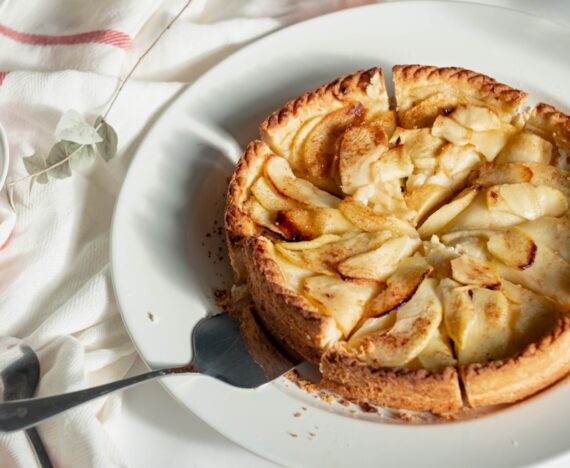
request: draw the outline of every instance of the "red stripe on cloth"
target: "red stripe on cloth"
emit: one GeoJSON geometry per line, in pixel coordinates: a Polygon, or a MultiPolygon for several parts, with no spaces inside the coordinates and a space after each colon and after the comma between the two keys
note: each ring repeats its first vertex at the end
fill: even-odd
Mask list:
{"type": "Polygon", "coordinates": [[[0,72],[0,85],[1,87],[5,79],[9,72],[0,72]]]}
{"type": "Polygon", "coordinates": [[[93,43],[107,44],[124,49],[128,49],[132,42],[130,36],[120,31],[108,30],[100,30],[70,35],[53,36],[32,34],[20,32],[0,24],[0,34],[17,42],[34,45],[67,45],[93,43]]]}
{"type": "Polygon", "coordinates": [[[5,242],[1,245],[0,246],[0,250],[2,250],[7,247],[11,240],[13,239],[14,235],[14,231],[12,231],[7,238],[5,242]]]}

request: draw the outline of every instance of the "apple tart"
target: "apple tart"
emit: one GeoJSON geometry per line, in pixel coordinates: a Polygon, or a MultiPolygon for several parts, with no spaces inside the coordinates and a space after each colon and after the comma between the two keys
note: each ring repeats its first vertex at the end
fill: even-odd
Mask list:
{"type": "Polygon", "coordinates": [[[382,68],[353,73],[295,99],[267,118],[261,125],[261,140],[251,142],[238,163],[229,185],[225,223],[231,261],[237,285],[247,283],[263,327],[302,356],[320,365],[324,387],[351,399],[399,409],[451,413],[463,408],[514,402],[538,392],[564,377],[570,370],[570,223],[567,212],[570,193],[570,118],[546,103],[523,109],[528,94],[466,69],[408,65],[393,67],[394,99],[388,97],[382,68]]]}

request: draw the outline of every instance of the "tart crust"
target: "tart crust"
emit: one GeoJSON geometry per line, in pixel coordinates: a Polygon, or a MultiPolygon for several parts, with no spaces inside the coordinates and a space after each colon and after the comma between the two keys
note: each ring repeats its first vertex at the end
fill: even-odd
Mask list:
{"type": "Polygon", "coordinates": [[[261,125],[260,130],[262,138],[276,154],[287,157],[292,140],[303,123],[310,119],[357,102],[364,105],[371,116],[389,110],[389,100],[385,84],[383,71],[378,66],[367,70],[362,70],[335,80],[314,90],[286,103],[284,107],[270,115],[261,125]]]}
{"type": "Polygon", "coordinates": [[[487,405],[516,402],[540,391],[558,381],[570,372],[570,315],[564,314],[558,321],[550,333],[537,342],[529,345],[518,355],[507,360],[498,360],[485,364],[472,364],[461,369],[461,377],[464,385],[467,402],[472,408],[487,405]]]}
{"type": "Polygon", "coordinates": [[[555,142],[560,147],[567,151],[570,151],[570,116],[563,113],[551,105],[543,103],[539,103],[532,111],[525,125],[525,130],[535,133],[544,138],[555,142]]]}
{"type": "Polygon", "coordinates": [[[462,408],[462,399],[457,370],[449,366],[440,372],[431,372],[425,369],[415,370],[400,368],[389,369],[381,368],[375,368],[361,361],[342,344],[337,343],[326,352],[321,362],[321,371],[323,375],[323,386],[332,390],[349,399],[359,402],[373,402],[382,406],[419,411],[430,411],[436,414],[452,413],[462,408]]]}
{"type": "Polygon", "coordinates": [[[510,121],[528,97],[527,93],[512,88],[485,75],[465,69],[456,67],[439,68],[434,66],[410,65],[395,65],[392,70],[395,89],[395,95],[399,111],[404,111],[412,107],[418,99],[423,99],[436,92],[447,92],[454,95],[461,95],[493,106],[501,112],[503,120],[510,121]]]}
{"type": "Polygon", "coordinates": [[[258,315],[264,325],[272,335],[286,343],[305,358],[318,364],[323,353],[332,343],[340,338],[340,333],[333,318],[325,315],[318,310],[303,297],[288,286],[287,282],[274,258],[273,245],[267,237],[259,236],[247,238],[243,246],[246,270],[248,274],[248,283],[253,298],[258,307],[258,315]]]}

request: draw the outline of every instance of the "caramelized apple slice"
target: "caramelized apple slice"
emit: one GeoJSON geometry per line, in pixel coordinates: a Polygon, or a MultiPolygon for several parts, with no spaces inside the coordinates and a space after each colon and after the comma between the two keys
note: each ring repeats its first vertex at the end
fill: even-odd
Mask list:
{"type": "Polygon", "coordinates": [[[514,332],[516,339],[515,347],[511,352],[517,352],[523,349],[527,345],[538,340],[548,332],[554,325],[559,315],[559,307],[555,302],[518,285],[504,281],[502,291],[511,303],[511,309],[513,310],[515,322],[514,327],[514,332]]]}
{"type": "Polygon", "coordinates": [[[449,144],[444,145],[438,159],[440,169],[442,170],[444,174],[454,179],[454,185],[456,185],[469,175],[469,171],[481,163],[481,160],[474,146],[470,145],[460,146],[453,145],[448,143],[449,144]]]}
{"type": "Polygon", "coordinates": [[[405,257],[399,264],[395,272],[387,280],[385,289],[372,300],[367,308],[364,316],[365,318],[376,317],[386,314],[396,309],[410,300],[416,292],[421,284],[433,270],[433,269],[422,256],[405,257]]]}
{"type": "Polygon", "coordinates": [[[452,118],[440,115],[436,119],[433,124],[431,131],[431,134],[436,137],[442,138],[455,144],[460,146],[470,143],[471,137],[473,132],[459,124],[452,118]]]}
{"type": "Polygon", "coordinates": [[[267,210],[254,198],[250,197],[244,204],[243,208],[246,214],[258,225],[266,228],[280,235],[284,235],[275,224],[275,214],[267,210]]]}
{"type": "Polygon", "coordinates": [[[380,159],[372,163],[371,168],[374,180],[382,182],[397,180],[408,176],[412,174],[414,167],[407,152],[404,149],[404,145],[398,145],[383,153],[380,157],[380,159]]]}
{"type": "Polygon", "coordinates": [[[456,217],[472,203],[480,189],[477,185],[473,187],[470,187],[461,192],[454,200],[441,207],[426,219],[426,221],[419,227],[418,232],[422,238],[427,238],[443,229],[456,217]]]}
{"type": "Polygon", "coordinates": [[[444,321],[448,333],[458,348],[463,347],[468,337],[469,330],[475,320],[475,309],[470,294],[470,288],[462,285],[448,278],[444,278],[439,285],[439,290],[442,298],[444,321]]]}
{"type": "Polygon", "coordinates": [[[570,220],[566,217],[562,217],[558,218],[550,216],[545,216],[536,220],[526,222],[518,226],[518,228],[528,234],[535,242],[539,246],[543,245],[560,254],[565,261],[570,262],[570,220]]]}
{"type": "Polygon", "coordinates": [[[264,166],[265,174],[271,182],[278,192],[291,199],[309,205],[328,208],[336,208],[340,202],[338,198],[325,191],[319,189],[309,182],[305,180],[298,178],[294,175],[286,159],[276,156],[271,156],[267,160],[264,166]]]}
{"type": "Polygon", "coordinates": [[[387,231],[376,233],[366,233],[352,234],[334,242],[328,242],[318,247],[302,250],[295,249],[295,243],[277,243],[276,248],[286,259],[297,265],[311,270],[317,273],[333,275],[336,274],[336,266],[341,262],[351,257],[377,248],[390,238],[391,234],[387,231]]]}
{"type": "Polygon", "coordinates": [[[455,218],[446,228],[446,232],[450,232],[468,230],[477,230],[496,229],[513,226],[525,221],[525,219],[515,214],[496,210],[489,210],[487,203],[487,197],[486,192],[480,192],[474,199],[472,203],[455,218]]]}
{"type": "Polygon", "coordinates": [[[298,240],[315,238],[324,234],[337,234],[355,230],[355,226],[347,220],[339,210],[332,208],[311,208],[307,209],[299,208],[294,209],[278,211],[275,218],[275,223],[288,240],[298,240]]]}
{"type": "Polygon", "coordinates": [[[302,286],[305,279],[311,276],[314,276],[314,272],[308,269],[303,268],[288,261],[276,251],[274,258],[280,269],[289,287],[291,288],[296,292],[301,291],[302,286]]]}
{"type": "Polygon", "coordinates": [[[481,288],[471,288],[471,299],[474,311],[474,318],[467,335],[462,342],[461,346],[455,346],[459,364],[482,363],[504,357],[508,350],[512,333],[510,329],[511,315],[508,301],[500,291],[493,291],[481,288]]]}
{"type": "Polygon", "coordinates": [[[499,154],[496,159],[496,163],[521,162],[532,162],[545,164],[549,164],[553,154],[553,144],[535,134],[527,133],[520,133],[513,136],[499,154]]]}
{"type": "Polygon", "coordinates": [[[339,264],[337,268],[340,273],[343,277],[366,279],[378,281],[385,281],[396,269],[399,263],[403,258],[412,254],[415,249],[419,246],[420,242],[417,238],[411,238],[407,236],[402,236],[396,238],[390,239],[374,250],[350,257],[339,264]]]}
{"type": "Polygon", "coordinates": [[[487,243],[487,247],[490,253],[506,265],[520,269],[525,269],[531,266],[536,256],[537,246],[530,236],[529,236],[521,230],[516,228],[511,228],[491,236],[487,243]]]}
{"type": "Polygon", "coordinates": [[[302,171],[304,170],[304,164],[302,151],[303,145],[307,137],[316,125],[322,120],[323,116],[319,115],[320,116],[313,117],[304,122],[292,139],[290,147],[290,154],[288,159],[291,166],[295,169],[302,171]]]}
{"type": "Polygon", "coordinates": [[[334,318],[345,337],[349,335],[352,329],[359,319],[366,304],[376,291],[378,286],[371,282],[349,282],[333,276],[315,276],[305,279],[303,286],[303,292],[312,302],[316,303],[324,313],[334,318]]]}
{"type": "Polygon", "coordinates": [[[500,288],[501,282],[497,270],[493,264],[485,260],[465,255],[459,257],[451,260],[452,277],[457,281],[467,285],[474,285],[490,289],[496,289],[500,288]]]}
{"type": "MultiPolygon", "coordinates": [[[[315,249],[329,243],[343,240],[342,236],[331,234],[325,234],[311,240],[295,242],[279,243],[280,248],[284,248],[291,251],[299,251],[311,249],[315,249]]],[[[349,236],[344,238],[351,237],[349,236]]]]}
{"type": "Polygon", "coordinates": [[[449,338],[441,326],[440,326],[426,345],[417,357],[423,368],[433,372],[440,372],[447,367],[451,366],[455,366],[457,362],[453,354],[449,338]]]}
{"type": "Polygon", "coordinates": [[[433,184],[426,184],[411,189],[406,192],[404,196],[405,202],[408,208],[416,212],[416,214],[413,219],[417,224],[436,206],[443,202],[451,195],[451,191],[449,188],[433,184]]]}
{"type": "Polygon", "coordinates": [[[397,116],[395,110],[389,110],[389,111],[374,115],[371,120],[371,124],[383,128],[388,138],[392,136],[395,131],[397,126],[397,116]]]}
{"type": "Polygon", "coordinates": [[[402,235],[407,235],[413,237],[417,236],[416,230],[408,223],[394,216],[386,214],[380,214],[376,213],[370,208],[357,201],[351,197],[346,197],[339,205],[339,209],[347,219],[357,227],[363,231],[372,232],[387,230],[402,235]]]}
{"type": "Polygon", "coordinates": [[[534,262],[527,268],[523,270],[502,264],[497,265],[499,272],[503,278],[511,282],[516,283],[538,294],[544,295],[554,300],[566,308],[570,307],[570,264],[563,259],[558,253],[543,245],[539,245],[536,251],[534,262]]]}
{"type": "Polygon", "coordinates": [[[457,106],[453,112],[449,116],[464,127],[478,132],[483,131],[498,129],[502,126],[497,112],[488,106],[464,105],[463,104],[457,106]]]}
{"type": "Polygon", "coordinates": [[[442,113],[447,113],[454,108],[457,103],[457,97],[449,94],[439,93],[435,93],[420,102],[407,110],[399,113],[399,122],[402,127],[412,129],[420,127],[430,127],[438,115],[442,113]]]}
{"type": "Polygon", "coordinates": [[[305,170],[316,183],[322,182],[328,185],[333,175],[333,162],[335,158],[337,140],[348,126],[360,123],[364,119],[365,109],[359,102],[355,104],[333,111],[322,118],[309,133],[302,147],[301,152],[305,170]]]}
{"type": "Polygon", "coordinates": [[[504,124],[502,128],[497,130],[490,130],[482,132],[473,132],[469,141],[472,144],[476,147],[479,152],[483,154],[488,161],[493,161],[506,144],[511,136],[516,132],[516,128],[510,125],[504,124]]]}
{"type": "Polygon", "coordinates": [[[256,182],[251,186],[251,191],[255,197],[264,208],[271,211],[292,209],[300,206],[296,202],[289,198],[284,197],[275,191],[269,182],[262,176],[258,178],[256,182]]]}
{"type": "MultiPolygon", "coordinates": [[[[363,359],[375,366],[382,367],[391,367],[402,366],[418,356],[437,332],[442,319],[442,307],[435,290],[435,280],[427,279],[421,285],[412,299],[394,312],[387,315],[385,319],[370,319],[374,321],[381,321],[380,325],[389,323],[391,315],[396,315],[395,323],[387,330],[380,327],[378,331],[365,334],[359,333],[355,334],[349,345],[359,350],[363,359]]],[[[371,328],[367,321],[364,325],[371,328]]]]}
{"type": "Polygon", "coordinates": [[[566,197],[559,191],[551,187],[543,185],[539,186],[535,186],[529,183],[521,183],[519,184],[507,184],[496,186],[491,186],[487,191],[487,204],[490,210],[507,212],[526,219],[531,220],[545,216],[560,216],[568,210],[568,203],[566,197]]]}
{"type": "Polygon", "coordinates": [[[439,153],[444,143],[443,139],[431,135],[429,128],[409,129],[397,128],[389,141],[391,145],[396,145],[403,144],[413,161],[417,166],[419,160],[427,158],[435,158],[439,153]]]}
{"type": "Polygon", "coordinates": [[[371,163],[377,160],[381,154],[388,150],[387,137],[383,128],[378,125],[364,124],[351,127],[346,130],[340,139],[338,155],[339,155],[339,171],[342,189],[345,193],[352,194],[357,188],[372,182],[371,171],[371,163]]]}

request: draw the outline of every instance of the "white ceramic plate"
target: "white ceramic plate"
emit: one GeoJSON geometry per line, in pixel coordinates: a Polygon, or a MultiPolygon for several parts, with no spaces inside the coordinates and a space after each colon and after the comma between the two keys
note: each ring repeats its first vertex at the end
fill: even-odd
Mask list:
{"type": "MultiPolygon", "coordinates": [[[[376,5],[337,13],[300,24],[264,38],[227,59],[193,84],[166,112],[149,133],[132,164],[117,204],[112,231],[112,262],[115,287],[124,321],[143,359],[152,367],[186,363],[190,360],[190,333],[197,320],[215,308],[212,290],[229,280],[221,239],[217,229],[221,224],[227,176],[232,172],[238,150],[233,139],[224,137],[224,130],[241,145],[256,137],[260,121],[285,101],[345,73],[379,64],[387,71],[397,62],[463,66],[531,92],[533,97],[570,109],[570,70],[568,66],[569,31],[546,21],[505,9],[467,4],[432,2],[408,2],[376,5]]],[[[255,391],[237,390],[209,378],[181,376],[164,381],[165,386],[180,402],[226,436],[254,452],[285,465],[318,467],[467,466],[500,467],[530,465],[561,456],[570,449],[570,385],[562,384],[522,404],[488,417],[459,423],[422,426],[388,424],[350,415],[350,408],[325,405],[282,380],[255,391]]]]}

